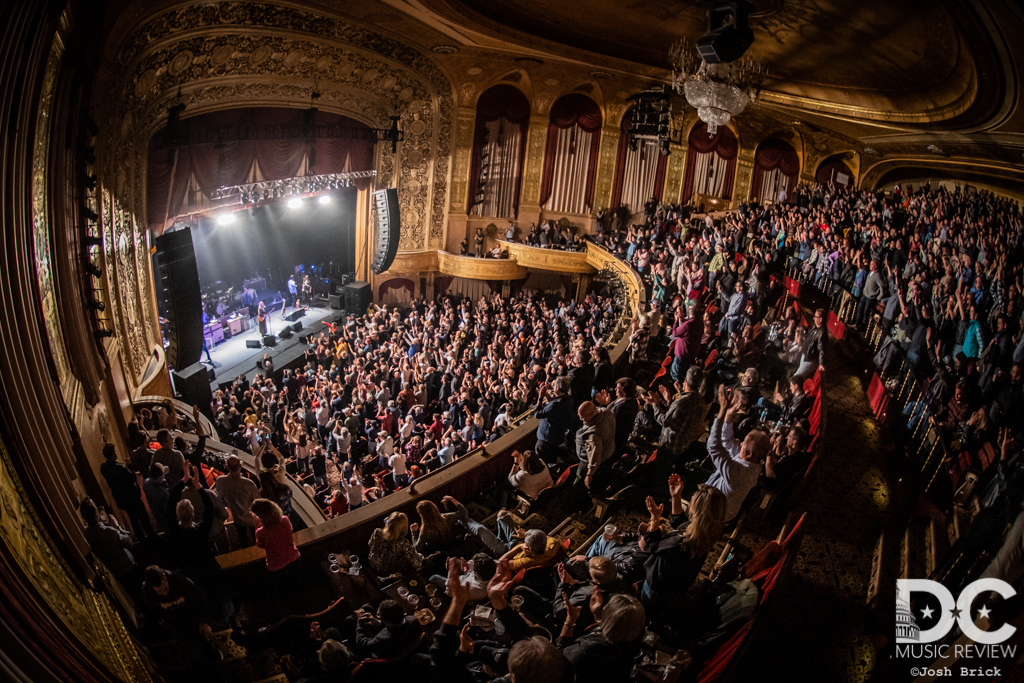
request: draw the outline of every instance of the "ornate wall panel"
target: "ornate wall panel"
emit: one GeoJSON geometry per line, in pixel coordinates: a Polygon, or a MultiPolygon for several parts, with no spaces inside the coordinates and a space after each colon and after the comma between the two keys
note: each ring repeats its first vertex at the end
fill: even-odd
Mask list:
{"type": "Polygon", "coordinates": [[[20,568],[50,609],[72,633],[81,634],[83,645],[112,672],[127,682],[151,680],[120,619],[106,598],[79,583],[68,571],[34,511],[25,504],[27,496],[16,475],[5,444],[0,440],[0,538],[20,568]]]}
{"type": "MultiPolygon", "coordinates": [[[[529,129],[523,181],[523,187],[521,204],[537,208],[540,194],[545,148],[547,141],[549,122],[548,116],[534,114],[531,118],[529,129]]],[[[536,103],[533,111],[537,111],[536,103]]]]}
{"type": "Polygon", "coordinates": [[[469,176],[470,172],[475,120],[475,111],[467,108],[459,108],[456,115],[456,129],[454,149],[454,161],[450,208],[453,215],[466,213],[469,176]]]}
{"type": "Polygon", "coordinates": [[[56,290],[52,245],[51,217],[48,202],[49,176],[48,159],[50,151],[50,124],[54,99],[54,90],[57,74],[64,51],[64,40],[69,26],[64,22],[63,28],[54,38],[44,72],[44,79],[40,95],[32,160],[32,231],[36,274],[43,311],[43,316],[53,364],[65,402],[70,408],[79,383],[72,373],[59,313],[56,290]]]}
{"type": "Polygon", "coordinates": [[[605,126],[602,135],[597,178],[595,182],[594,205],[591,210],[596,211],[597,206],[609,207],[611,202],[612,186],[614,178],[616,157],[620,134],[619,127],[605,126]]]}
{"type": "Polygon", "coordinates": [[[673,145],[671,147],[671,154],[669,158],[668,163],[663,197],[663,201],[667,203],[676,203],[680,201],[685,171],[687,148],[682,146],[673,145]]]}
{"type": "Polygon", "coordinates": [[[533,269],[566,273],[576,273],[591,274],[596,271],[588,262],[586,252],[569,252],[529,246],[523,244],[507,242],[503,240],[498,240],[503,250],[508,250],[511,256],[519,265],[533,269]]]}

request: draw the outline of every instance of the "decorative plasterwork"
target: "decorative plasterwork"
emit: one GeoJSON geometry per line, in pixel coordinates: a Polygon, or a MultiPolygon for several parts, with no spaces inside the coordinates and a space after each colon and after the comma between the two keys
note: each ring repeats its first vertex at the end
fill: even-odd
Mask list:
{"type": "Polygon", "coordinates": [[[49,166],[51,118],[56,78],[64,51],[64,32],[58,32],[54,38],[45,69],[40,95],[32,162],[32,233],[37,281],[43,310],[43,316],[52,359],[65,403],[70,407],[79,382],[72,372],[59,313],[55,280],[55,268],[52,259],[52,243],[51,218],[48,200],[50,179],[49,166]]]}
{"type": "MultiPolygon", "coordinates": [[[[264,4],[223,2],[176,8],[140,25],[122,47],[117,60],[123,76],[118,88],[126,109],[139,116],[134,128],[151,132],[165,115],[166,99],[181,87],[186,106],[190,105],[187,92],[206,84],[247,88],[260,84],[269,102],[299,106],[308,102],[311,88],[337,92],[332,100],[349,114],[360,104],[376,100],[375,114],[388,105],[394,106],[406,138],[399,148],[398,183],[403,225],[402,249],[415,249],[443,245],[448,188],[453,101],[451,84],[430,58],[397,41],[331,17],[301,9],[264,4]],[[363,102],[351,102],[354,91],[361,91],[363,102]]],[[[224,108],[224,102],[212,103],[207,92],[208,109],[224,108]]],[[[390,122],[379,117],[372,124],[386,128],[390,122]]]]}
{"type": "Polygon", "coordinates": [[[119,617],[105,597],[82,585],[68,571],[62,558],[53,545],[35,511],[26,505],[28,497],[17,476],[5,444],[0,440],[0,541],[4,544],[26,578],[30,581],[45,603],[71,633],[78,634],[89,651],[124,682],[147,681],[151,679],[119,617]]]}
{"type": "Polygon", "coordinates": [[[523,244],[507,242],[503,240],[497,240],[503,250],[508,250],[512,258],[522,266],[533,269],[565,273],[593,274],[596,269],[589,263],[585,252],[571,252],[527,246],[523,244]]]}

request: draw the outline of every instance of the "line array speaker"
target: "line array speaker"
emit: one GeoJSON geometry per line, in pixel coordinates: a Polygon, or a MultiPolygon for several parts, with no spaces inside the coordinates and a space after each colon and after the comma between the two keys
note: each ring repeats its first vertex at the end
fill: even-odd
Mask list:
{"type": "Polygon", "coordinates": [[[397,254],[400,236],[400,212],[396,188],[375,191],[373,195],[376,211],[378,235],[377,246],[371,266],[373,272],[379,274],[389,269],[397,254]]]}
{"type": "Polygon", "coordinates": [[[167,360],[170,367],[184,369],[200,361],[203,343],[202,307],[200,283],[190,227],[162,234],[155,239],[157,265],[160,273],[160,284],[168,320],[168,337],[167,360]]]}

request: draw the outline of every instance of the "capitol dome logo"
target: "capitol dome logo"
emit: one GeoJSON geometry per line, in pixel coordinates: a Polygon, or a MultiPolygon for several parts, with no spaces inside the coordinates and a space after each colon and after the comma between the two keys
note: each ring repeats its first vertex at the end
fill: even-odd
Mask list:
{"type": "Polygon", "coordinates": [[[918,642],[920,638],[920,629],[908,604],[898,595],[896,602],[896,634],[897,642],[918,642]]]}

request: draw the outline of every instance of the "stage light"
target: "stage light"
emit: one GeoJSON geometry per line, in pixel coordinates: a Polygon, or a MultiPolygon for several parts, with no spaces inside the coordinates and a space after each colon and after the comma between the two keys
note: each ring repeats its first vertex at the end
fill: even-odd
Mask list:
{"type": "Polygon", "coordinates": [[[320,204],[329,204],[331,201],[331,196],[329,195],[321,195],[318,200],[320,204]]]}
{"type": "Polygon", "coordinates": [[[303,203],[301,198],[297,197],[290,199],[287,203],[287,207],[290,209],[297,209],[301,207],[303,203]]]}
{"type": "Polygon", "coordinates": [[[236,220],[235,214],[231,213],[222,214],[217,217],[217,225],[228,225],[234,223],[236,220]]]}

